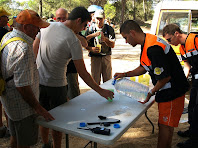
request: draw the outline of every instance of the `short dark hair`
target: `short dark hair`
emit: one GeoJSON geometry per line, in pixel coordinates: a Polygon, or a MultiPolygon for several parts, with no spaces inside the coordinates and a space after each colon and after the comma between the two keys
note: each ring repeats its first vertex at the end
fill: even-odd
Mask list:
{"type": "Polygon", "coordinates": [[[166,25],[163,29],[163,38],[166,34],[173,35],[174,35],[174,34],[176,31],[182,34],[182,32],[178,25],[174,24],[170,24],[166,25]]]}
{"type": "Polygon", "coordinates": [[[81,18],[82,23],[86,21],[91,21],[91,16],[87,9],[84,7],[77,7],[73,9],[69,15],[68,20],[75,20],[79,18],[81,18]]]}
{"type": "Polygon", "coordinates": [[[121,25],[120,29],[120,33],[124,33],[127,34],[131,31],[129,30],[134,30],[139,33],[143,33],[143,32],[138,23],[133,20],[127,20],[121,25]]]}

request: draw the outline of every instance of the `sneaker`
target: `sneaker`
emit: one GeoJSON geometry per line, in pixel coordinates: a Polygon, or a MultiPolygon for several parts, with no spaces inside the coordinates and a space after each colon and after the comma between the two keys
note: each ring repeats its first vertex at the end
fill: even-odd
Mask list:
{"type": "Polygon", "coordinates": [[[177,147],[182,148],[198,148],[198,142],[194,140],[189,139],[185,141],[177,144],[177,147]]]}
{"type": "Polygon", "coordinates": [[[190,137],[190,131],[188,130],[184,131],[178,131],[177,134],[182,137],[190,137]]]}
{"type": "Polygon", "coordinates": [[[188,112],[188,107],[186,107],[185,109],[184,107],[182,114],[187,114],[188,112]]]}
{"type": "Polygon", "coordinates": [[[52,145],[52,144],[50,140],[47,144],[43,144],[42,147],[43,148],[53,148],[52,145]]]}
{"type": "Polygon", "coordinates": [[[6,130],[7,129],[6,126],[2,126],[1,128],[0,126],[0,138],[3,138],[5,136],[6,130]]]}
{"type": "Polygon", "coordinates": [[[5,132],[4,138],[9,138],[11,136],[10,133],[9,129],[7,127],[6,130],[6,134],[5,132]]]}

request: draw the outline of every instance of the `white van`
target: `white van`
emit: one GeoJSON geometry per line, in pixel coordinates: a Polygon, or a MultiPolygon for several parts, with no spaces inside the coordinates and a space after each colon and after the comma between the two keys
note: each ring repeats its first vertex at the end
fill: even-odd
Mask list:
{"type": "MultiPolygon", "coordinates": [[[[173,23],[177,24],[181,29],[184,33],[188,34],[190,32],[198,32],[198,1],[165,1],[158,3],[155,9],[155,10],[152,22],[150,33],[162,37],[162,31],[165,26],[165,25],[173,23]]],[[[181,62],[181,57],[179,51],[179,47],[177,46],[178,47],[173,46],[173,48],[181,62]]]]}

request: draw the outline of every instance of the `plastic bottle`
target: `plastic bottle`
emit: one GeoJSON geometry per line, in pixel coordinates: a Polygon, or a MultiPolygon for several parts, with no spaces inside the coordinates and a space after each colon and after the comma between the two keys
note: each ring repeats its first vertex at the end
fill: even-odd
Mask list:
{"type": "Polygon", "coordinates": [[[130,80],[126,78],[122,78],[122,79],[113,80],[112,84],[114,85],[117,92],[121,94],[132,98],[138,101],[144,101],[146,98],[147,94],[149,90],[149,87],[144,85],[130,80]]]}

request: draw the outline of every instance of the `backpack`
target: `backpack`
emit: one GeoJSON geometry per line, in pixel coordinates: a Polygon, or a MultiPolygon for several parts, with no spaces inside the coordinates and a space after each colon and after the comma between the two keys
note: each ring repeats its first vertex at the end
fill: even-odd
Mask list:
{"type": "Polygon", "coordinates": [[[14,37],[8,40],[2,45],[2,42],[5,36],[5,34],[1,41],[0,46],[0,96],[2,96],[3,92],[4,92],[6,83],[11,80],[13,79],[14,75],[13,75],[9,77],[4,80],[2,75],[1,66],[1,53],[2,53],[5,46],[14,41],[20,40],[27,43],[28,42],[23,39],[19,37],[14,37]]]}

